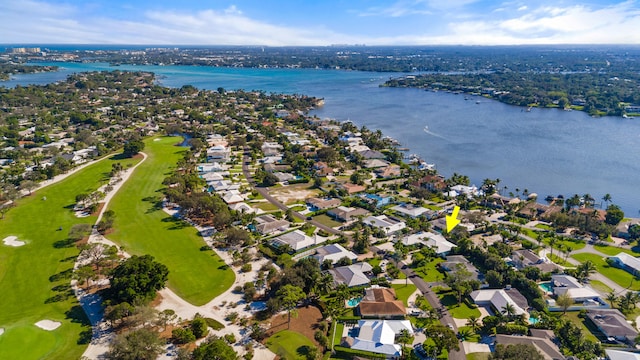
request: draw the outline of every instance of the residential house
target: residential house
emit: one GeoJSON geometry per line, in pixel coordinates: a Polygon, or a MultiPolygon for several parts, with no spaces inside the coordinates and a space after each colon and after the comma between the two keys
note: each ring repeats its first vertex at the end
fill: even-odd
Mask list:
{"type": "Polygon", "coordinates": [[[332,209],[327,212],[327,215],[336,219],[337,220],[345,222],[349,221],[359,216],[364,216],[370,213],[366,210],[361,208],[357,208],[340,206],[339,207],[332,209]]]}
{"type": "Polygon", "coordinates": [[[510,288],[508,289],[490,289],[476,290],[471,292],[470,296],[474,303],[480,306],[490,306],[494,312],[506,314],[505,309],[509,303],[514,309],[514,315],[527,315],[528,302],[516,289],[510,288]]]}
{"type": "Polygon", "coordinates": [[[330,176],[334,174],[334,169],[331,167],[325,162],[320,161],[322,162],[318,162],[313,165],[313,171],[314,169],[316,175],[319,176],[330,176]]]}
{"type": "Polygon", "coordinates": [[[388,358],[397,358],[402,356],[402,345],[394,343],[396,336],[400,335],[403,330],[406,330],[411,336],[414,332],[410,321],[406,320],[358,320],[358,327],[354,329],[358,333],[354,337],[345,337],[344,343],[352,349],[372,352],[384,355],[388,358]]]}
{"type": "Polygon", "coordinates": [[[228,162],[230,158],[231,154],[231,150],[222,145],[216,145],[207,149],[207,162],[228,162]]]}
{"type": "Polygon", "coordinates": [[[451,255],[446,257],[446,261],[441,263],[440,262],[440,267],[444,270],[448,272],[455,272],[461,267],[465,269],[471,273],[472,279],[482,280],[483,276],[476,267],[467,260],[464,256],[460,255],[451,255]]]}
{"type": "MultiPolygon", "coordinates": [[[[265,162],[262,168],[266,171],[264,172],[272,173],[283,172],[287,172],[291,170],[291,165],[273,163],[271,162],[265,162]]],[[[276,157],[269,157],[268,160],[272,159],[274,160],[278,158],[276,157]]]]}
{"type": "Polygon", "coordinates": [[[453,247],[457,246],[450,242],[439,233],[427,232],[420,232],[414,234],[408,235],[402,238],[402,242],[405,246],[409,246],[418,244],[422,244],[424,246],[432,247],[439,256],[447,256],[453,247]]]}
{"type": "Polygon", "coordinates": [[[627,322],[626,318],[618,309],[589,309],[587,312],[587,317],[606,337],[631,344],[633,344],[635,339],[638,335],[637,329],[627,322]]]}
{"type": "Polygon", "coordinates": [[[371,160],[366,160],[364,163],[364,167],[368,169],[371,169],[384,168],[390,165],[391,164],[387,161],[379,159],[369,159],[371,160]]]}
{"type": "Polygon", "coordinates": [[[363,262],[352,264],[353,265],[337,267],[327,271],[331,274],[336,285],[344,284],[350,287],[366,285],[370,283],[369,277],[365,274],[372,272],[372,267],[369,263],[363,262]]]}
{"type": "Polygon", "coordinates": [[[279,182],[286,182],[291,181],[297,179],[295,178],[297,177],[290,173],[278,172],[274,172],[273,175],[277,177],[279,182]]]}
{"type": "Polygon", "coordinates": [[[225,203],[229,205],[230,205],[238,203],[243,202],[245,199],[239,192],[238,190],[230,190],[223,193],[222,198],[225,203]]]}
{"type": "Polygon", "coordinates": [[[440,175],[427,175],[417,181],[410,184],[415,187],[419,187],[424,188],[433,192],[443,191],[446,187],[446,185],[444,177],[440,175]]]}
{"type": "Polygon", "coordinates": [[[391,164],[383,168],[378,168],[374,170],[374,172],[378,178],[387,179],[398,177],[401,175],[401,169],[399,165],[391,164]]]}
{"type": "Polygon", "coordinates": [[[348,183],[343,183],[345,184],[340,184],[338,187],[345,190],[349,195],[365,191],[367,189],[365,186],[361,185],[354,184],[348,183]]]}
{"type": "Polygon", "coordinates": [[[367,149],[363,151],[358,151],[358,152],[363,158],[367,160],[372,159],[385,159],[385,155],[378,151],[367,149]]]}
{"type": "Polygon", "coordinates": [[[640,275],[640,259],[629,254],[622,252],[609,258],[613,265],[620,268],[625,270],[630,273],[634,275],[640,275]]]}
{"type": "Polygon", "coordinates": [[[551,330],[545,330],[531,329],[531,336],[509,335],[498,334],[495,338],[495,343],[506,346],[514,344],[523,344],[532,345],[543,356],[545,360],[562,360],[566,359],[565,357],[559,349],[554,340],[555,336],[551,330]]]}
{"type": "Polygon", "coordinates": [[[245,214],[254,213],[255,209],[243,202],[238,202],[240,203],[234,203],[230,205],[229,206],[230,209],[245,214]]]}
{"type": "Polygon", "coordinates": [[[299,230],[294,230],[294,231],[285,233],[280,235],[276,237],[271,240],[271,244],[277,247],[285,245],[290,247],[294,252],[298,252],[306,248],[325,242],[327,238],[316,236],[311,237],[307,235],[303,232],[299,230]]]}
{"type": "Polygon", "coordinates": [[[381,207],[387,205],[391,203],[393,199],[391,196],[387,196],[375,194],[371,194],[365,193],[367,194],[361,194],[358,196],[367,202],[367,203],[372,204],[377,207],[381,207]]]}
{"type": "Polygon", "coordinates": [[[460,195],[464,195],[470,198],[471,197],[478,196],[482,194],[482,191],[478,190],[479,189],[475,186],[457,185],[451,187],[451,191],[449,192],[449,196],[452,197],[456,197],[460,195]]]}
{"type": "Polygon", "coordinates": [[[599,293],[592,289],[591,287],[583,285],[575,278],[568,275],[559,274],[557,275],[552,275],[551,280],[554,295],[558,296],[566,294],[575,302],[587,302],[588,305],[591,302],[596,302],[592,305],[599,305],[600,296],[599,293]]]}
{"type": "Polygon", "coordinates": [[[333,198],[322,199],[318,198],[310,198],[305,201],[311,211],[316,211],[320,210],[331,209],[340,206],[342,200],[333,198]]]}
{"type": "Polygon", "coordinates": [[[266,214],[268,215],[262,215],[255,218],[257,225],[255,225],[255,230],[261,234],[264,235],[270,234],[277,231],[284,231],[289,228],[290,224],[288,221],[284,220],[277,219],[272,215],[266,214]]]}
{"type": "Polygon", "coordinates": [[[217,172],[221,172],[227,170],[228,170],[228,166],[222,165],[218,162],[215,162],[211,163],[197,164],[196,169],[200,174],[210,173],[217,172]]]}
{"type": "Polygon", "coordinates": [[[359,304],[358,309],[360,315],[364,318],[389,319],[403,319],[406,315],[406,309],[403,302],[397,299],[396,294],[394,289],[390,288],[377,287],[373,287],[365,290],[365,295],[359,304]]]}
{"type": "Polygon", "coordinates": [[[545,259],[539,257],[539,256],[529,249],[520,249],[512,252],[510,259],[516,269],[520,270],[526,267],[531,266],[539,268],[543,272],[551,272],[560,268],[552,262],[545,261],[545,259]]]}
{"type": "Polygon", "coordinates": [[[392,208],[392,210],[405,216],[410,216],[408,217],[416,218],[425,214],[429,214],[434,212],[424,207],[414,205],[409,203],[404,203],[406,204],[401,204],[396,206],[392,208]]]}
{"type": "Polygon", "coordinates": [[[326,260],[328,260],[335,264],[337,262],[343,258],[347,258],[353,261],[357,260],[357,255],[352,252],[347,250],[339,244],[330,244],[316,249],[316,254],[313,256],[318,260],[321,265],[326,260]]]}
{"type": "Polygon", "coordinates": [[[609,360],[640,360],[640,353],[636,353],[629,351],[622,350],[616,349],[605,349],[606,359],[609,360]]]}
{"type": "Polygon", "coordinates": [[[275,142],[263,142],[261,149],[263,153],[266,157],[275,156],[280,154],[283,148],[282,145],[279,144],[275,142]]]}
{"type": "Polygon", "coordinates": [[[391,217],[384,215],[370,216],[364,219],[363,223],[371,226],[375,228],[383,230],[386,235],[388,236],[393,233],[401,230],[405,228],[406,226],[405,222],[396,218],[391,217]]]}
{"type": "Polygon", "coordinates": [[[625,239],[629,239],[630,237],[629,232],[629,228],[634,225],[636,225],[640,226],[640,218],[636,218],[632,219],[624,219],[618,224],[616,228],[617,236],[625,239]]]}

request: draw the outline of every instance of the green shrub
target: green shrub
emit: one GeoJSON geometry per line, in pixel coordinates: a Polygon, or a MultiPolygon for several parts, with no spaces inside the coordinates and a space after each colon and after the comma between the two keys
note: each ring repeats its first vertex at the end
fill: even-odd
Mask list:
{"type": "Polygon", "coordinates": [[[192,332],[195,336],[197,339],[202,338],[207,335],[208,331],[208,327],[206,321],[202,318],[197,318],[193,319],[190,325],[191,327],[192,332]]]}
{"type": "Polygon", "coordinates": [[[174,343],[179,344],[184,344],[192,342],[196,340],[196,338],[191,329],[187,328],[177,328],[172,330],[172,338],[174,343]]]}

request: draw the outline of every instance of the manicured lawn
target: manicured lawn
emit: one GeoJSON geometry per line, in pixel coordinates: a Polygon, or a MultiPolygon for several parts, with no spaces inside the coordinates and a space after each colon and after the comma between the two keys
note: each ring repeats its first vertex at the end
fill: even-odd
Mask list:
{"type": "Polygon", "coordinates": [[[306,351],[305,346],[313,347],[315,346],[312,341],[301,334],[297,332],[288,330],[283,330],[270,337],[266,342],[267,347],[274,353],[281,357],[283,359],[290,360],[305,359],[306,351]]]}
{"type": "Polygon", "coordinates": [[[381,259],[376,257],[377,258],[370,258],[365,261],[370,264],[372,267],[379,266],[382,260],[381,259]]]}
{"type": "Polygon", "coordinates": [[[141,164],[112,200],[110,207],[116,214],[113,233],[109,234],[108,238],[123,246],[128,253],[140,255],[149,254],[169,268],[169,277],[168,286],[184,299],[195,305],[203,305],[229,288],[235,279],[235,275],[215,253],[200,251],[200,247],[206,243],[199,237],[195,228],[169,215],[157,206],[162,197],[162,182],[181,157],[184,149],[173,145],[179,142],[179,138],[171,137],[162,137],[160,141],[147,140],[144,152],[148,155],[147,160],[141,164]]]}
{"type": "Polygon", "coordinates": [[[402,300],[405,306],[408,306],[408,298],[417,290],[416,286],[410,283],[406,285],[404,284],[392,284],[392,288],[395,289],[396,295],[399,300],[402,300]]]}
{"type": "Polygon", "coordinates": [[[473,309],[468,306],[464,301],[458,305],[456,295],[452,292],[448,293],[438,294],[443,305],[447,307],[453,318],[462,319],[467,319],[473,316],[479,318],[481,315],[480,311],[477,308],[473,309]]]}
{"type": "Polygon", "coordinates": [[[268,202],[261,202],[259,203],[255,203],[251,204],[252,207],[260,209],[266,212],[274,211],[278,210],[278,207],[275,205],[268,202]]]}
{"type": "Polygon", "coordinates": [[[466,354],[466,359],[469,360],[487,360],[489,357],[490,353],[476,352],[478,353],[474,353],[466,354]]]}
{"type": "Polygon", "coordinates": [[[630,289],[635,291],[640,290],[640,281],[634,281],[634,276],[624,270],[609,266],[601,256],[587,253],[582,253],[573,255],[572,257],[582,262],[585,262],[590,259],[596,266],[598,272],[621,286],[626,288],[631,285],[630,289]]]}
{"type": "Polygon", "coordinates": [[[633,256],[639,256],[640,254],[629,249],[616,247],[617,246],[611,246],[602,244],[596,244],[595,246],[594,244],[594,249],[606,255],[610,256],[614,256],[622,252],[629,254],[633,256]]]}
{"type": "Polygon", "coordinates": [[[539,233],[535,231],[524,227],[521,227],[521,232],[525,235],[534,239],[535,240],[538,234],[539,233]]]}
{"type": "Polygon", "coordinates": [[[612,290],[610,287],[603,283],[597,280],[589,280],[589,285],[594,289],[602,293],[603,294],[607,294],[611,292],[612,290]]]}
{"type": "Polygon", "coordinates": [[[547,256],[549,257],[551,261],[552,261],[556,264],[566,267],[574,267],[576,266],[564,260],[564,256],[560,257],[561,256],[556,255],[556,253],[552,254],[549,253],[547,256]]]}
{"type": "Polygon", "coordinates": [[[334,220],[326,214],[316,216],[312,219],[322,224],[333,228],[341,225],[343,224],[334,220]]]}
{"type": "Polygon", "coordinates": [[[335,331],[331,334],[333,334],[333,345],[340,345],[341,340],[343,331],[344,331],[344,323],[334,322],[335,331]]]}
{"type": "Polygon", "coordinates": [[[543,224],[536,224],[535,227],[541,229],[550,231],[554,229],[551,226],[543,224]]]}
{"type": "MultiPolygon", "coordinates": [[[[86,337],[82,338],[82,333],[90,335],[91,330],[84,314],[70,288],[71,271],[79,249],[67,242],[68,231],[74,224],[95,222],[95,217],[77,218],[72,211],[76,194],[94,192],[107,178],[114,160],[106,159],[90,166],[67,178],[18,201],[15,208],[11,209],[0,222],[0,240],[12,235],[28,243],[21,247],[10,247],[0,243],[0,325],[6,331],[0,338],[0,359],[64,359],[79,358],[86,347],[86,337]],[[33,324],[45,318],[63,323],[58,329],[50,332],[38,328],[33,324]]],[[[125,166],[136,161],[130,159],[119,161],[125,166]]]]}
{"type": "Polygon", "coordinates": [[[586,319],[582,319],[578,317],[579,312],[575,311],[576,312],[568,312],[563,315],[560,311],[559,315],[572,321],[576,325],[580,327],[585,338],[594,341],[607,340],[604,337],[591,322],[590,320],[586,319]],[[599,340],[596,334],[603,337],[599,340]]]}
{"type": "MultiPolygon", "coordinates": [[[[556,240],[555,245],[554,243],[554,248],[563,250],[567,248],[567,247],[571,247],[572,251],[578,250],[584,248],[586,244],[582,241],[577,241],[579,240],[574,241],[570,239],[564,237],[559,240],[556,240]]],[[[542,241],[546,244],[549,245],[549,238],[546,238],[542,241]]]]}
{"type": "Polygon", "coordinates": [[[444,274],[438,270],[437,265],[438,264],[444,261],[444,259],[436,258],[425,266],[420,268],[414,269],[415,272],[426,282],[438,282],[444,280],[444,274]]]}

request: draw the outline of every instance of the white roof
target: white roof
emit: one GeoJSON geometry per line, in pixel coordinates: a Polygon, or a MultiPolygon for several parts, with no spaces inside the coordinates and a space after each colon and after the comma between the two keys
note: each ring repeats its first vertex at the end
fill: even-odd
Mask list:
{"type": "Polygon", "coordinates": [[[520,315],[526,313],[526,311],[517,305],[506,292],[502,289],[489,289],[485,290],[479,290],[473,291],[470,295],[474,302],[479,304],[484,303],[491,303],[498,311],[502,312],[507,303],[511,304],[513,306],[516,315],[520,315]]]}
{"type": "Polygon", "coordinates": [[[406,320],[359,320],[358,324],[360,329],[354,343],[351,347],[353,349],[368,351],[383,354],[395,356],[401,355],[401,346],[394,343],[396,335],[403,330],[407,330],[409,334],[413,334],[413,330],[410,321],[406,320]]]}
{"type": "Polygon", "coordinates": [[[640,259],[639,259],[628,254],[623,252],[622,252],[611,258],[617,258],[620,262],[629,267],[636,270],[640,271],[640,259]]]}
{"type": "Polygon", "coordinates": [[[273,239],[272,241],[277,243],[289,245],[293,250],[297,251],[315,244],[315,239],[306,235],[305,233],[299,230],[294,230],[294,231],[287,233],[281,235],[273,239]]]}
{"type": "Polygon", "coordinates": [[[420,216],[421,215],[430,210],[420,206],[414,206],[398,205],[394,207],[391,210],[414,217],[420,216]]]}
{"type": "Polygon", "coordinates": [[[419,243],[434,247],[437,254],[445,253],[450,251],[456,245],[448,241],[441,234],[437,234],[430,232],[421,232],[419,233],[413,234],[403,238],[402,243],[407,246],[419,243]]]}
{"type": "Polygon", "coordinates": [[[345,257],[351,259],[352,261],[357,259],[357,255],[351,251],[347,250],[339,244],[330,244],[317,249],[317,254],[314,256],[320,261],[318,262],[322,263],[326,260],[330,260],[334,263],[345,257]]]}
{"type": "Polygon", "coordinates": [[[640,360],[640,354],[626,351],[609,349],[605,349],[605,353],[606,353],[608,359],[613,360],[640,360]]]}

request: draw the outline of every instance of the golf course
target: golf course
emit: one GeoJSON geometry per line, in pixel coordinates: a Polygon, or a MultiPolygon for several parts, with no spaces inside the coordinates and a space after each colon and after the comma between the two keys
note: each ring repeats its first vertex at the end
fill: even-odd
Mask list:
{"type": "Polygon", "coordinates": [[[229,288],[235,280],[235,273],[212,251],[199,251],[205,244],[195,228],[164,212],[161,207],[163,182],[187,148],[175,146],[183,140],[178,137],[158,137],[145,140],[145,152],[147,159],[135,169],[133,174],[114,197],[108,208],[114,210],[116,215],[113,232],[106,237],[122,246],[124,250],[133,255],[151,254],[158,261],[166,265],[169,270],[168,286],[178,295],[194,305],[203,305],[229,288]]]}
{"type": "Polygon", "coordinates": [[[73,208],[77,194],[92,192],[108,181],[112,165],[116,160],[126,166],[139,160],[132,159],[117,160],[109,158],[91,165],[57,183],[53,184],[19,200],[0,222],[0,240],[13,235],[19,241],[25,242],[23,246],[10,246],[0,242],[0,328],[5,330],[0,337],[0,359],[76,359],[81,356],[91,336],[91,329],[83,311],[72,292],[70,283],[73,265],[79,251],[74,244],[68,241],[68,232],[73,224],[96,222],[94,216],[79,218],[74,215],[73,208]],[[34,324],[44,319],[62,323],[59,327],[50,331],[38,327],[34,324]]]}

